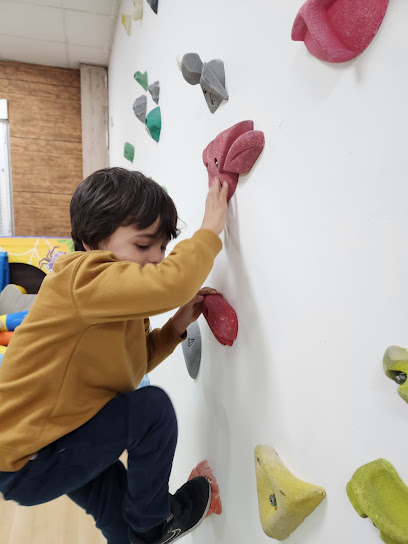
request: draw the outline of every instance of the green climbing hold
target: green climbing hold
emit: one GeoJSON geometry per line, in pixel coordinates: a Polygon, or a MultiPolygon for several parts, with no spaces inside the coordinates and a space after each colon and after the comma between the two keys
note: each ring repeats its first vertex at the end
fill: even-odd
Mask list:
{"type": "Polygon", "coordinates": [[[167,188],[163,185],[161,186],[164,191],[168,194],[168,192],[167,188]]]}
{"type": "Polygon", "coordinates": [[[143,74],[139,71],[137,71],[134,75],[134,79],[142,86],[145,91],[147,91],[148,85],[148,76],[147,72],[144,72],[143,74]]]}
{"type": "Polygon", "coordinates": [[[150,111],[146,118],[145,122],[148,130],[152,138],[157,142],[158,142],[160,138],[161,126],[161,116],[160,107],[157,107],[150,111]]]}
{"type": "Polygon", "coordinates": [[[134,146],[131,144],[127,142],[125,142],[124,149],[124,157],[131,162],[133,162],[134,158],[134,146]]]}

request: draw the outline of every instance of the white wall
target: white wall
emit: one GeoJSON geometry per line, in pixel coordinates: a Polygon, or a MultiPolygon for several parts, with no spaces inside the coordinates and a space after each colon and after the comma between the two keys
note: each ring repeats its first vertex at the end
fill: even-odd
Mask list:
{"type": "MultiPolygon", "coordinates": [[[[328,497],[289,539],[292,544],[355,544],[381,542],[377,528],[356,514],[346,496],[345,485],[358,467],[381,456],[391,461],[408,484],[407,435],[408,408],[382,370],[382,353],[392,344],[408,347],[407,231],[408,113],[408,38],[405,28],[408,12],[407,0],[392,0],[377,36],[365,53],[352,62],[334,66],[311,57],[302,43],[290,41],[291,25],[304,0],[206,0],[161,0],[157,16],[146,4],[142,23],[134,23],[130,39],[119,22],[110,63],[110,134],[111,164],[140,170],[166,186],[187,226],[181,237],[190,237],[201,223],[207,187],[207,173],[201,161],[202,150],[218,133],[241,120],[254,119],[256,129],[265,131],[266,147],[249,175],[240,178],[236,196],[231,200],[223,250],[207,283],[219,289],[238,312],[240,331],[233,348],[220,346],[200,317],[204,349],[201,371],[195,383],[186,372],[181,348],[151,376],[152,382],[165,388],[173,399],[179,419],[180,436],[171,482],[172,492],[184,482],[193,466],[206,457],[219,481],[225,514],[211,518],[184,540],[186,544],[270,542],[259,524],[253,450],[259,442],[275,447],[286,466],[300,478],[325,487],[328,497]],[[220,57],[225,64],[229,101],[211,115],[199,88],[186,84],[177,66],[175,56],[197,51],[204,62],[220,57]],[[160,143],[154,143],[132,111],[132,102],[144,91],[132,78],[135,71],[148,71],[150,82],[160,79],[163,126],[160,143]],[[133,166],[122,157],[126,139],[137,148],[133,166]]],[[[130,10],[131,0],[123,0],[121,12],[130,10]]]]}

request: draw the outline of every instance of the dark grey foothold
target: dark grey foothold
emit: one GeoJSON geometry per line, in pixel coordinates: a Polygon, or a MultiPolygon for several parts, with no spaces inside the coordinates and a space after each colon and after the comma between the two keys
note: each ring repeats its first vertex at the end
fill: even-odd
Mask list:
{"type": "Polygon", "coordinates": [[[278,504],[277,503],[275,494],[271,494],[269,497],[270,504],[274,507],[278,504]]]}
{"type": "Polygon", "coordinates": [[[199,371],[201,359],[201,335],[199,325],[197,321],[191,323],[187,329],[187,337],[182,343],[182,347],[186,365],[189,374],[191,378],[196,379],[199,371]]]}
{"type": "Polygon", "coordinates": [[[158,4],[159,0],[147,0],[148,3],[152,9],[157,15],[158,12],[158,4]]]}
{"type": "Polygon", "coordinates": [[[139,120],[143,123],[145,123],[146,118],[147,106],[147,97],[146,95],[142,95],[136,99],[133,104],[133,109],[134,113],[139,120]]]}
{"type": "Polygon", "coordinates": [[[405,383],[407,379],[407,373],[396,371],[393,378],[396,383],[400,385],[401,385],[405,383]]]}
{"type": "Polygon", "coordinates": [[[198,54],[194,53],[188,53],[183,56],[181,63],[181,70],[184,78],[189,84],[194,85],[200,83],[201,73],[203,68],[203,64],[198,54]]]}
{"type": "Polygon", "coordinates": [[[157,104],[159,103],[160,87],[159,81],[156,81],[148,86],[148,90],[150,93],[154,102],[157,104]]]}
{"type": "Polygon", "coordinates": [[[204,63],[200,81],[201,86],[208,106],[212,114],[216,111],[223,100],[228,100],[229,96],[225,88],[225,76],[224,65],[222,61],[218,59],[214,59],[208,63],[204,63]]]}

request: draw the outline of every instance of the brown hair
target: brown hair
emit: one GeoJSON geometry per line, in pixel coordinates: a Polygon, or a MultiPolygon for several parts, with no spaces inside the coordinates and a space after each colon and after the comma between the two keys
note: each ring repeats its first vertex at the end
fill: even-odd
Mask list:
{"type": "Polygon", "coordinates": [[[174,202],[164,189],[156,182],[137,171],[129,171],[123,168],[115,167],[98,170],[87,177],[79,184],[72,197],[70,207],[72,237],[76,251],[84,251],[83,241],[93,249],[98,249],[100,243],[105,240],[121,226],[134,225],[141,230],[148,227],[160,218],[157,237],[169,240],[177,237],[180,232],[177,227],[178,217],[174,202]]]}

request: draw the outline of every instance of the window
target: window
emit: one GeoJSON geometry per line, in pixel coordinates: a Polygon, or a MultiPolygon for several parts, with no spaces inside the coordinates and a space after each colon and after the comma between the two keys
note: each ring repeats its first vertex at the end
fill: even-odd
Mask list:
{"type": "Polygon", "coordinates": [[[14,236],[14,230],[12,198],[11,173],[10,161],[9,140],[8,109],[7,100],[0,98],[0,235],[5,236],[14,236]]]}

